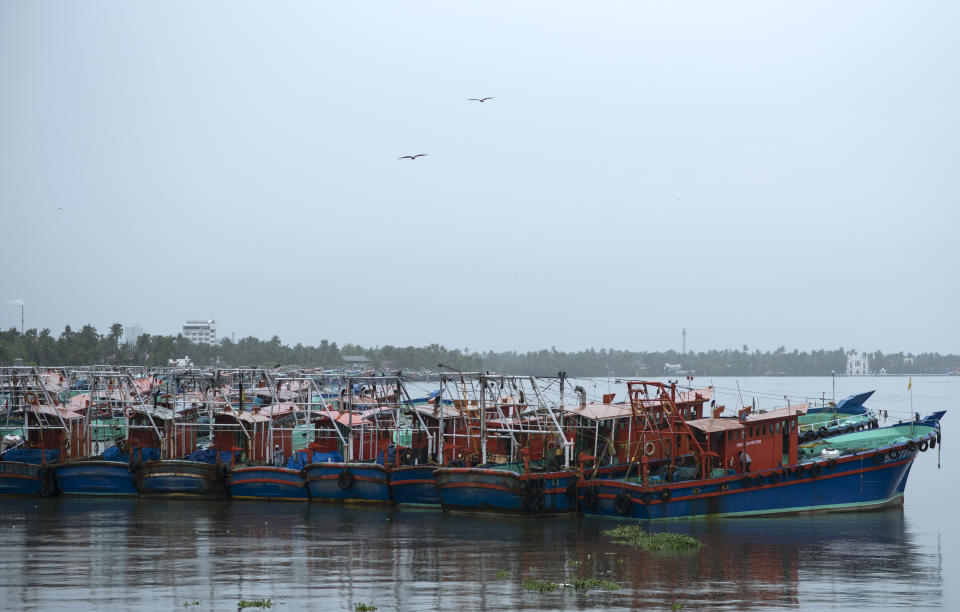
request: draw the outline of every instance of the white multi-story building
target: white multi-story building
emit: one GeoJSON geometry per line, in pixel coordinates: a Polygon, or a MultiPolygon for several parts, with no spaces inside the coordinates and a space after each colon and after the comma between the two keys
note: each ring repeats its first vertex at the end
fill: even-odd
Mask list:
{"type": "Polygon", "coordinates": [[[124,327],[123,343],[129,346],[135,346],[139,337],[143,334],[143,328],[139,325],[133,324],[124,327]]]}
{"type": "Polygon", "coordinates": [[[847,355],[847,375],[856,376],[870,375],[868,354],[864,353],[858,354],[852,353],[847,355]]]}
{"type": "Polygon", "coordinates": [[[195,343],[214,345],[217,341],[216,336],[216,327],[215,320],[189,320],[183,327],[182,335],[187,339],[195,343]]]}

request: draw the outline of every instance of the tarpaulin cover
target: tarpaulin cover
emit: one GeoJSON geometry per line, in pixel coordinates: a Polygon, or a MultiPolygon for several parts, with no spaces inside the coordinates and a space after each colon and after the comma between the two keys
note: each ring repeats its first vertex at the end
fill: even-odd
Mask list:
{"type": "Polygon", "coordinates": [[[4,461],[13,461],[40,465],[45,458],[45,462],[53,462],[58,460],[60,456],[60,450],[28,449],[17,448],[19,449],[11,449],[5,452],[2,456],[4,461]]]}
{"type": "MultiPolygon", "coordinates": [[[[205,463],[210,464],[216,464],[218,451],[212,447],[207,449],[197,450],[184,457],[185,460],[205,463]]],[[[221,451],[219,454],[221,463],[229,465],[234,456],[239,457],[240,451],[221,451]]]]}
{"type": "Polygon", "coordinates": [[[396,457],[396,449],[395,445],[391,444],[386,450],[382,450],[379,454],[377,458],[376,463],[380,465],[394,465],[396,457]]]}
{"type": "Polygon", "coordinates": [[[115,446],[111,446],[102,453],[103,460],[129,463],[130,458],[128,453],[122,453],[119,447],[115,446]]]}
{"type": "Polygon", "coordinates": [[[146,462],[151,461],[159,461],[161,458],[160,448],[145,447],[141,448],[137,451],[137,455],[140,461],[146,462]]]}
{"type": "Polygon", "coordinates": [[[301,470],[309,463],[332,462],[342,462],[343,458],[340,452],[336,451],[323,453],[314,451],[311,459],[307,450],[298,450],[290,457],[285,468],[290,469],[301,470]]]}
{"type": "MultiPolygon", "coordinates": [[[[143,447],[134,451],[134,458],[139,461],[145,462],[154,461],[159,461],[161,457],[159,448],[143,447]]],[[[129,463],[131,459],[130,453],[122,453],[117,446],[113,446],[104,451],[103,455],[103,459],[107,461],[113,461],[129,463]]]]}

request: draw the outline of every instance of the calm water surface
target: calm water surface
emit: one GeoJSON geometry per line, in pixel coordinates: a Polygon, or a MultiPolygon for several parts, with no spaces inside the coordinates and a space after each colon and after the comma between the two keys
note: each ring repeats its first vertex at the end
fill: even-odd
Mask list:
{"type": "MultiPolygon", "coordinates": [[[[238,601],[271,598],[280,610],[353,610],[356,602],[376,605],[379,610],[668,609],[675,603],[686,609],[850,609],[955,608],[960,605],[960,532],[952,510],[960,500],[960,481],[952,435],[955,409],[945,418],[942,456],[930,451],[918,457],[910,476],[904,508],[876,512],[755,519],[696,520],[646,524],[645,528],[690,534],[705,542],[701,551],[685,554],[654,555],[614,544],[600,532],[623,521],[570,517],[527,519],[374,507],[243,502],[57,499],[0,499],[0,589],[5,609],[236,609],[238,601]],[[525,591],[520,584],[526,577],[561,582],[577,576],[600,577],[620,584],[620,590],[579,592],[569,588],[545,594],[525,591]]],[[[881,378],[837,378],[837,397],[874,388],[879,392],[867,405],[888,410],[892,421],[906,416],[910,407],[905,379],[881,378]]],[[[959,407],[960,377],[913,378],[914,407],[922,413],[959,407]]],[[[783,394],[831,392],[831,380],[814,378],[740,379],[741,388],[757,392],[762,406],[783,394]]],[[[737,387],[735,379],[712,379],[721,391],[737,387]]],[[[735,403],[721,393],[720,402],[735,403]]]]}

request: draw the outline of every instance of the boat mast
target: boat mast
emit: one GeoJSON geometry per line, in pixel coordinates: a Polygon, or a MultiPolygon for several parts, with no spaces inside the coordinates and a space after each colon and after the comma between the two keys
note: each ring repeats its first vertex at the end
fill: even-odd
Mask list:
{"type": "Polygon", "coordinates": [[[486,401],[487,379],[486,375],[481,375],[480,380],[480,404],[479,408],[480,412],[481,444],[481,464],[486,464],[487,458],[486,420],[486,416],[485,409],[486,401]]]}

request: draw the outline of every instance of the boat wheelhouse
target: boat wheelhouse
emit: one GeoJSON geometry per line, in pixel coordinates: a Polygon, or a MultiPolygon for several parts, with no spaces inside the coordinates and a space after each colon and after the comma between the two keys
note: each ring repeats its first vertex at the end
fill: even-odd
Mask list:
{"type": "MultiPolygon", "coordinates": [[[[686,422],[672,418],[661,421],[650,413],[638,444],[642,446],[637,474],[620,479],[587,480],[578,484],[578,494],[586,514],[652,519],[663,519],[702,516],[737,516],[868,509],[901,503],[910,467],[917,454],[939,441],[940,412],[914,423],[845,434],[800,446],[798,420],[807,408],[791,407],[753,415],[747,407],[733,417],[720,417],[721,407],[713,417],[686,422]],[[657,452],[658,447],[669,447],[689,449],[689,454],[657,452]]],[[[637,411],[648,412],[642,403],[634,403],[637,411]]]]}

